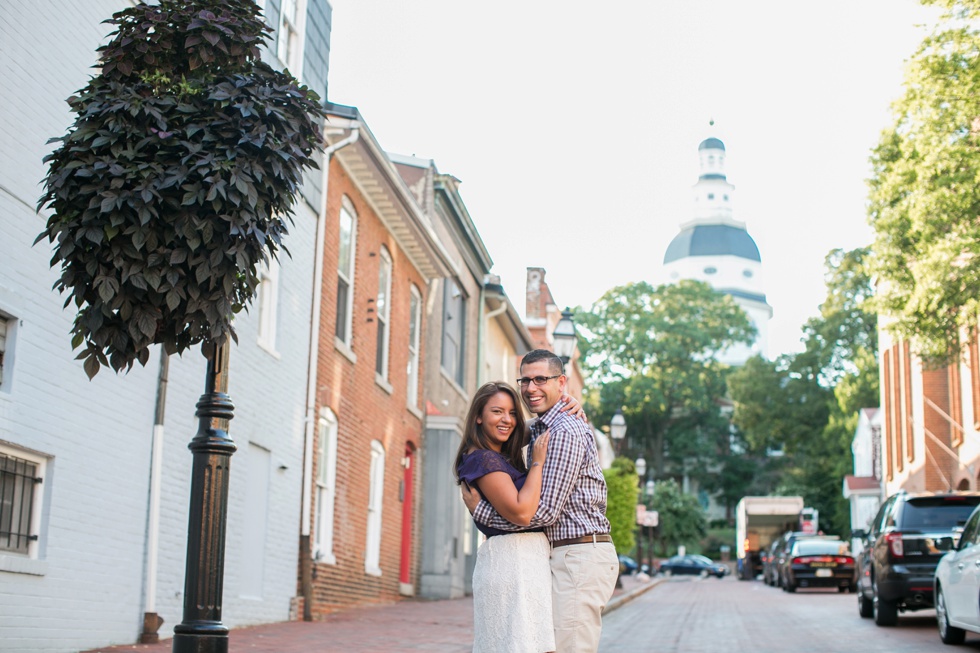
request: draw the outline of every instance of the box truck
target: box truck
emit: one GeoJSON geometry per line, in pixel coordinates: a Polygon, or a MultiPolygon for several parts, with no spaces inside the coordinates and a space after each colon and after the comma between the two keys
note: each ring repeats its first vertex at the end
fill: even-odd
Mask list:
{"type": "Polygon", "coordinates": [[[746,580],[753,579],[762,572],[762,555],[776,538],[788,530],[796,530],[804,504],[803,498],[796,496],[750,496],[741,498],[736,507],[737,574],[739,579],[746,580]]]}

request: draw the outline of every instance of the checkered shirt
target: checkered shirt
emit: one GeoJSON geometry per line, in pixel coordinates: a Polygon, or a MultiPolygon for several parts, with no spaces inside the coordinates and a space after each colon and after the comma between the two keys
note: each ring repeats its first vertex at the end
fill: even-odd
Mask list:
{"type": "MultiPolygon", "coordinates": [[[[609,533],[610,525],[605,515],[607,490],[599,461],[593,433],[586,423],[561,411],[560,401],[537,420],[531,427],[531,447],[539,434],[550,428],[550,437],[546,461],[544,465],[540,504],[530,524],[531,528],[544,527],[547,538],[551,541],[575,538],[596,533],[609,533]]],[[[514,525],[500,516],[486,499],[481,501],[472,515],[476,521],[491,527],[508,531],[518,531],[527,528],[514,525]]]]}

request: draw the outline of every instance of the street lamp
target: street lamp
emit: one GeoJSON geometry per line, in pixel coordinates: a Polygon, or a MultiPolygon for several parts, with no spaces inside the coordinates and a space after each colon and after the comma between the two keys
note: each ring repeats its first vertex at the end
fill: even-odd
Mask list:
{"type": "Polygon", "coordinates": [[[642,455],[636,459],[635,464],[636,471],[641,481],[645,476],[647,469],[647,464],[645,460],[642,455]]]}
{"type": "Polygon", "coordinates": [[[609,428],[610,432],[610,436],[613,441],[617,456],[621,448],[621,442],[625,436],[627,428],[625,419],[622,413],[621,409],[617,408],[611,419],[609,428]]]}
{"type": "Polygon", "coordinates": [[[572,319],[573,313],[567,308],[562,312],[562,316],[557,324],[552,334],[555,354],[561,359],[563,365],[567,365],[571,359],[577,343],[575,328],[572,319]]]}

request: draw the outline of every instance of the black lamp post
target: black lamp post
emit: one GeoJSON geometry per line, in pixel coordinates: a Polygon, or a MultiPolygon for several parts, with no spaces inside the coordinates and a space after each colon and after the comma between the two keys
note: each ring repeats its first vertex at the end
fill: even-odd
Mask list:
{"type": "Polygon", "coordinates": [[[573,312],[566,308],[552,333],[554,346],[554,352],[561,360],[563,365],[567,365],[570,361],[574,353],[577,342],[574,324],[572,320],[573,312]]]}
{"type": "Polygon", "coordinates": [[[230,459],[237,447],[228,435],[228,423],[233,417],[234,406],[227,392],[228,382],[229,342],[221,345],[204,344],[202,350],[208,361],[205,392],[197,403],[198,431],[188,446],[193,456],[185,574],[183,621],[174,628],[172,653],[226,653],[228,649],[228,628],[221,622],[226,523],[229,489],[230,459]]]}

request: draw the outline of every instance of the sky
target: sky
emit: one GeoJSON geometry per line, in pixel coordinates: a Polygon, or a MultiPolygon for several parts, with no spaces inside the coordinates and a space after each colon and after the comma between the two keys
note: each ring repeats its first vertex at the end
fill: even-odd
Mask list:
{"type": "Polygon", "coordinates": [[[870,151],[891,119],[890,104],[901,94],[904,68],[936,13],[913,0],[825,0],[819,3],[778,0],[607,0],[601,4],[570,0],[503,0],[491,3],[441,0],[332,0],[334,10],[327,99],[359,108],[370,130],[387,151],[434,159],[440,172],[460,178],[462,196],[514,305],[523,314],[526,267],[542,267],[558,306],[588,306],[613,287],[638,281],[663,282],[662,256],[681,223],[693,218],[692,188],[699,175],[697,145],[711,135],[726,142],[728,180],[735,185],[734,214],[759,245],[767,299],[772,308],[768,356],[801,351],[801,327],[825,299],[824,258],[833,249],[866,246],[873,236],[865,214],[870,151]]]}

